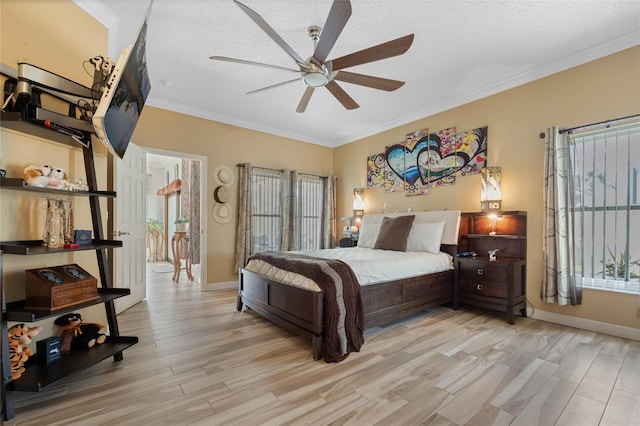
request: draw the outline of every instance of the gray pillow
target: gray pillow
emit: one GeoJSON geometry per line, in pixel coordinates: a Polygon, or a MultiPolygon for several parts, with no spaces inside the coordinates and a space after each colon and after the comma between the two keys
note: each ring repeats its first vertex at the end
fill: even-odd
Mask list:
{"type": "Polygon", "coordinates": [[[384,217],[374,246],[375,249],[391,250],[396,251],[406,251],[407,239],[412,227],[415,216],[413,215],[408,215],[406,216],[399,216],[394,218],[384,217]]]}

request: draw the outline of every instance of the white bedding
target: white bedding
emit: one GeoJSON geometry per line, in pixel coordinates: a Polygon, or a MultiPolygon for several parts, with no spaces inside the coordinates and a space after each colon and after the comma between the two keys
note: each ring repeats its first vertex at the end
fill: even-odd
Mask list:
{"type": "MultiPolygon", "coordinates": [[[[452,258],[448,253],[403,252],[356,247],[308,251],[299,253],[316,257],[341,260],[348,264],[355,274],[361,286],[416,276],[445,271],[453,268],[452,258]]],[[[321,291],[315,282],[301,275],[279,269],[259,260],[251,259],[245,269],[287,284],[313,291],[321,291]]]]}

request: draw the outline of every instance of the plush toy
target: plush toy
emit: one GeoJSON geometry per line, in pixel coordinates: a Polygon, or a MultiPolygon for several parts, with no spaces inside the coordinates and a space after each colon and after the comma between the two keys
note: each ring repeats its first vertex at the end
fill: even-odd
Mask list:
{"type": "Polygon", "coordinates": [[[77,313],[69,313],[57,318],[55,324],[62,327],[63,331],[61,338],[61,348],[63,354],[69,353],[70,350],[87,349],[94,347],[95,345],[104,343],[106,339],[106,335],[99,332],[105,327],[97,323],[83,323],[81,314],[77,313]]]}
{"type": "Polygon", "coordinates": [[[27,345],[31,343],[34,337],[38,335],[41,332],[42,328],[38,326],[28,328],[23,325],[25,324],[17,324],[8,329],[8,341],[11,376],[12,380],[18,379],[25,371],[24,365],[28,358],[33,355],[33,352],[27,345]]]}
{"type": "Polygon", "coordinates": [[[57,189],[66,189],[68,182],[68,176],[64,170],[60,168],[52,168],[46,165],[42,166],[30,165],[24,169],[24,175],[28,185],[39,187],[57,189]]]}
{"type": "Polygon", "coordinates": [[[49,176],[51,173],[51,168],[47,166],[42,166],[30,165],[24,169],[25,179],[29,185],[40,187],[47,187],[49,182],[49,176]]]}

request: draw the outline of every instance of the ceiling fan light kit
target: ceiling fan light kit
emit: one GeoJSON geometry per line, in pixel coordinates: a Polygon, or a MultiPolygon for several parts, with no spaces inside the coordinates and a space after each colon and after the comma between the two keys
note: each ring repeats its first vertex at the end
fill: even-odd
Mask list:
{"type": "Polygon", "coordinates": [[[309,69],[303,73],[302,79],[307,86],[314,87],[320,87],[324,86],[329,82],[331,78],[331,74],[325,65],[319,66],[308,60],[309,69]]]}
{"type": "MultiPolygon", "coordinates": [[[[352,13],[350,0],[334,0],[324,27],[312,26],[308,27],[308,35],[314,43],[314,54],[306,61],[286,43],[272,27],[257,13],[239,1],[233,0],[239,7],[298,64],[299,70],[258,62],[220,56],[210,56],[212,60],[232,62],[296,72],[300,74],[302,82],[307,86],[296,109],[300,113],[305,111],[315,88],[324,87],[347,109],[354,109],[360,107],[335,80],[386,91],[393,91],[403,86],[405,82],[344,71],[341,71],[345,68],[360,65],[404,54],[410,47],[415,36],[412,34],[331,60],[326,60],[352,13]]],[[[298,81],[300,79],[293,79],[248,92],[248,94],[256,93],[298,81]]]]}

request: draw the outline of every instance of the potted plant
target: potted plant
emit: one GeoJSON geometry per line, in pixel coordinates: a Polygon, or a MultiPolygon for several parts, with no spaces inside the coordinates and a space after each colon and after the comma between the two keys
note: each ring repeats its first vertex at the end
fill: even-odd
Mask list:
{"type": "Polygon", "coordinates": [[[189,218],[186,216],[178,216],[175,220],[174,222],[176,226],[176,232],[186,232],[188,229],[189,222],[189,218]]]}
{"type": "Polygon", "coordinates": [[[162,230],[163,226],[162,225],[162,221],[161,221],[157,219],[149,218],[147,221],[147,232],[151,234],[154,234],[162,230]]]}

